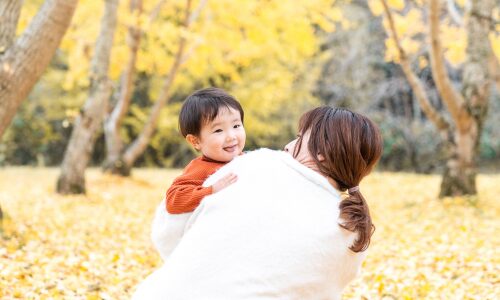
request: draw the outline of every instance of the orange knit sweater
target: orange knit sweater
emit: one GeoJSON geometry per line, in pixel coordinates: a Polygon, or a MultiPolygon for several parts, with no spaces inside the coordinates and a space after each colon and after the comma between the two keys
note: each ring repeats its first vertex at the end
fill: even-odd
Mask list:
{"type": "Polygon", "coordinates": [[[186,213],[194,211],[205,196],[212,194],[212,187],[203,187],[202,185],[205,180],[226,163],[211,160],[205,157],[198,157],[190,162],[186,167],[181,175],[176,178],[166,193],[166,208],[169,213],[174,214],[186,213]]]}

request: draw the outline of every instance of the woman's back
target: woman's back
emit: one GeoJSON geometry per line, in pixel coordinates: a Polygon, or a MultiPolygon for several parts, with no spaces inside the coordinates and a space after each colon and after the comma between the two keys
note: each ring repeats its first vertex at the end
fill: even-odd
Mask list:
{"type": "Polygon", "coordinates": [[[356,235],[338,226],[339,204],[339,194],[324,177],[305,167],[285,153],[263,149],[249,153],[236,159],[207,180],[212,182],[229,171],[238,173],[238,181],[220,192],[206,198],[191,218],[186,233],[163,267],[148,278],[140,287],[134,299],[338,299],[344,286],[354,278],[361,264],[364,254],[351,252],[350,248],[356,235]]]}

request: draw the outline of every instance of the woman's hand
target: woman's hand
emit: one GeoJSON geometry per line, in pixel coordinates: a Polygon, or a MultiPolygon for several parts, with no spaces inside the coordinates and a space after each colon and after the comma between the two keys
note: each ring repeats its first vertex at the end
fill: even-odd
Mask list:
{"type": "Polygon", "coordinates": [[[233,173],[229,173],[220,179],[212,185],[212,192],[215,193],[216,193],[230,185],[237,181],[237,175],[233,173]]]}

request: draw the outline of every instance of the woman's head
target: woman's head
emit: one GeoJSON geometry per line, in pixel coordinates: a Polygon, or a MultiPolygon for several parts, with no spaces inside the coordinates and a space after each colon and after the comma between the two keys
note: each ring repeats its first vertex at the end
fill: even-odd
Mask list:
{"type": "MultiPolygon", "coordinates": [[[[334,180],[339,190],[344,191],[351,188],[357,187],[364,176],[368,175],[381,156],[382,150],[382,139],[378,129],[371,120],[364,116],[346,109],[323,106],[306,112],[301,118],[299,124],[299,138],[289,144],[284,150],[293,151],[293,155],[300,161],[314,161],[314,168],[324,175],[334,180]]],[[[351,249],[356,252],[365,250],[368,246],[373,229],[367,204],[359,191],[352,191],[349,196],[340,203],[342,226],[347,229],[358,233],[358,238],[351,249]]]]}
{"type": "Polygon", "coordinates": [[[310,157],[315,161],[320,172],[336,181],[341,191],[357,186],[363,177],[369,173],[381,156],[382,150],[382,139],[378,129],[371,120],[364,116],[346,109],[323,106],[306,112],[301,118],[299,124],[299,138],[293,151],[294,157],[303,152],[316,153],[310,157]],[[300,140],[304,137],[308,137],[307,145],[300,140]],[[304,145],[308,149],[301,149],[304,145]]]}

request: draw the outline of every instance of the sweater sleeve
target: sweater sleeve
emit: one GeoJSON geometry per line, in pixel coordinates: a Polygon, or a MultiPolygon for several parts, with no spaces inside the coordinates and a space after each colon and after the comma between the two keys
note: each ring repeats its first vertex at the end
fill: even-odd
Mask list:
{"type": "Polygon", "coordinates": [[[190,163],[185,169],[182,175],[176,178],[166,193],[166,208],[169,213],[174,214],[188,213],[194,211],[204,197],[213,193],[212,187],[203,187],[203,182],[221,166],[221,165],[205,161],[201,158],[197,158],[190,163]]]}
{"type": "Polygon", "coordinates": [[[212,194],[212,187],[202,187],[203,180],[199,180],[185,179],[180,178],[177,180],[175,180],[171,187],[167,191],[166,197],[167,201],[166,200],[167,211],[172,214],[178,214],[190,212],[194,211],[204,197],[208,195],[212,194]]]}

